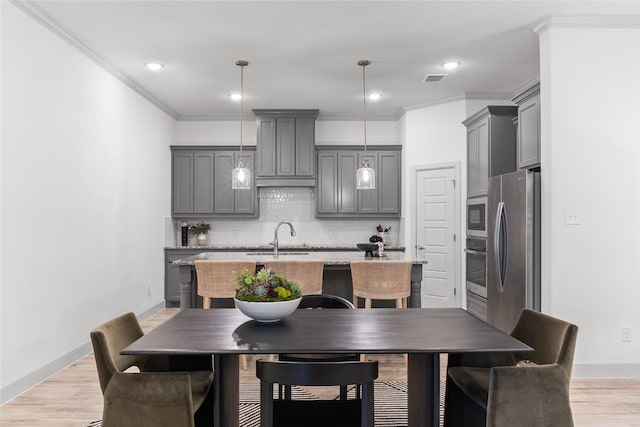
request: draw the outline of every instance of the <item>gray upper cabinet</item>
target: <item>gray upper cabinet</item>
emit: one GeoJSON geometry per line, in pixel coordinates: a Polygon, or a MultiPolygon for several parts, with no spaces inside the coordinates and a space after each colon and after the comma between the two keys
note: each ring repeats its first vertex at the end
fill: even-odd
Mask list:
{"type": "Polygon", "coordinates": [[[540,84],[537,82],[512,99],[514,103],[518,104],[518,134],[517,155],[518,169],[525,169],[534,168],[540,166],[540,84]]]}
{"type": "Polygon", "coordinates": [[[467,191],[468,197],[487,195],[489,177],[516,171],[516,127],[512,120],[517,114],[517,107],[505,106],[488,106],[473,115],[463,122],[467,129],[467,191]]]}
{"type": "Polygon", "coordinates": [[[315,186],[316,181],[315,144],[315,120],[318,115],[318,110],[253,110],[257,120],[256,186],[315,186]]]}
{"type": "Polygon", "coordinates": [[[322,146],[317,148],[318,167],[316,217],[396,217],[400,216],[401,170],[400,146],[375,147],[375,149],[368,149],[366,158],[362,147],[352,146],[348,147],[322,146]],[[376,190],[356,190],[356,171],[365,157],[376,172],[376,190]]]}
{"type": "Polygon", "coordinates": [[[193,192],[194,184],[193,152],[172,152],[172,215],[192,214],[194,207],[194,196],[193,192]]]}
{"type": "MultiPolygon", "coordinates": [[[[240,159],[240,154],[237,147],[184,147],[171,147],[172,151],[172,216],[184,218],[193,217],[216,217],[233,216],[258,217],[257,191],[254,184],[249,190],[232,190],[231,185],[231,172],[240,159]]],[[[255,150],[251,147],[244,150],[242,159],[245,166],[253,171],[255,155],[255,150]]]]}

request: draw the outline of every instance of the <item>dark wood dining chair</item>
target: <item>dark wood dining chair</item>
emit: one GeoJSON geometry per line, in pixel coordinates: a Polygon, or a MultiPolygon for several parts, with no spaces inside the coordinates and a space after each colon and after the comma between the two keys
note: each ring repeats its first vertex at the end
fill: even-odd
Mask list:
{"type": "Polygon", "coordinates": [[[260,395],[261,427],[284,427],[347,426],[374,427],[374,381],[378,376],[378,361],[320,362],[290,362],[257,360],[256,373],[260,381],[260,395]],[[305,386],[323,386],[360,384],[362,391],[361,398],[342,400],[301,400],[273,398],[273,384],[305,386]]]}
{"type": "Polygon", "coordinates": [[[569,397],[569,387],[578,327],[570,323],[536,311],[523,309],[511,335],[534,349],[533,353],[511,354],[472,354],[449,354],[445,400],[444,427],[483,426],[491,427],[536,427],[540,426],[571,427],[573,423],[569,397]]]}
{"type": "MultiPolygon", "coordinates": [[[[297,309],[354,309],[353,303],[344,298],[336,295],[326,294],[312,294],[310,295],[303,295],[300,303],[297,309]]],[[[347,353],[349,354],[279,354],[279,360],[284,361],[311,362],[332,362],[355,361],[360,360],[360,354],[347,353]]],[[[280,393],[284,392],[284,398],[291,398],[291,386],[283,385],[279,387],[280,393]]],[[[347,386],[340,386],[340,399],[347,399],[347,386]]],[[[356,396],[360,398],[360,387],[356,385],[356,396]]]]}
{"type": "MultiPolygon", "coordinates": [[[[213,402],[210,393],[213,377],[212,371],[168,372],[169,366],[168,359],[160,356],[130,355],[120,355],[120,351],[144,335],[134,313],[126,313],[99,326],[90,332],[100,384],[104,400],[102,427],[193,427],[195,423],[195,413],[206,400],[213,402]],[[140,372],[124,372],[133,367],[137,368],[140,372]]],[[[201,416],[205,422],[210,418],[205,407],[201,416]]]]}

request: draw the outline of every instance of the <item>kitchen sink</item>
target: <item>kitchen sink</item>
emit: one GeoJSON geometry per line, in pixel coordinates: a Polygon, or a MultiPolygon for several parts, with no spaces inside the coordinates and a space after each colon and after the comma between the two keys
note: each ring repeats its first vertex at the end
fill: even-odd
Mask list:
{"type": "MultiPolygon", "coordinates": [[[[310,253],[308,252],[279,252],[278,256],[279,255],[307,255],[310,253]]],[[[273,255],[273,254],[272,250],[271,252],[252,252],[245,254],[248,255],[264,256],[267,255],[273,255]]]]}

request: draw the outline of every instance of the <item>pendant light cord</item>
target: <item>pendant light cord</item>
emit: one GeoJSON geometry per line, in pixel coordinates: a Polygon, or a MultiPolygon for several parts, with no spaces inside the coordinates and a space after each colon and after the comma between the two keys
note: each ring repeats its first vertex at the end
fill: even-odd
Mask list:
{"type": "Polygon", "coordinates": [[[364,138],[364,153],[365,159],[367,154],[367,135],[366,114],[366,88],[365,83],[366,79],[365,74],[365,68],[369,62],[360,61],[362,62],[363,87],[363,116],[364,138]]]}
{"type": "Polygon", "coordinates": [[[241,115],[240,116],[240,163],[243,164],[242,160],[243,158],[243,100],[244,96],[243,83],[243,75],[244,67],[243,63],[240,63],[241,73],[241,86],[240,111],[241,115]]]}

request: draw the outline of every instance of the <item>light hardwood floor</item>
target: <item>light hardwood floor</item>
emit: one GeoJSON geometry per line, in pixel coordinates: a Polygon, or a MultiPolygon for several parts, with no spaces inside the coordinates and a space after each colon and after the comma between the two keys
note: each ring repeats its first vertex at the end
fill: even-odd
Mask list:
{"type": "MultiPolygon", "coordinates": [[[[102,398],[92,353],[54,375],[10,402],[0,407],[0,426],[59,427],[86,427],[90,421],[100,420],[102,413],[102,398]]],[[[571,404],[576,427],[631,426],[640,427],[640,379],[573,379],[571,385],[571,404]]],[[[381,360],[379,381],[407,379],[403,356],[367,356],[381,360]]],[[[148,331],[176,313],[177,309],[166,309],[143,323],[143,330],[148,331]]],[[[255,357],[249,357],[249,369],[241,372],[241,381],[246,382],[255,381],[255,357]]],[[[441,361],[441,373],[445,373],[445,357],[441,361]]]]}

